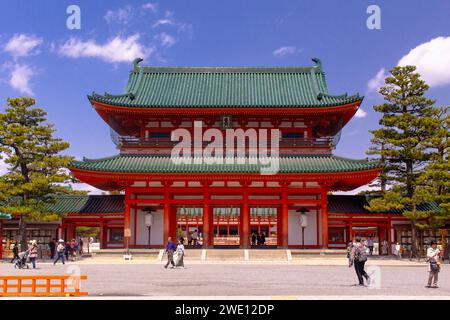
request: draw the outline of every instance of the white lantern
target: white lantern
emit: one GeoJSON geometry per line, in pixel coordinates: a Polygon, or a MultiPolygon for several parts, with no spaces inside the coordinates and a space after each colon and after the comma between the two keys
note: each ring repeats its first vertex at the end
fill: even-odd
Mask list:
{"type": "Polygon", "coordinates": [[[308,224],[308,218],[306,214],[300,214],[299,217],[299,223],[302,228],[306,228],[308,224]]]}
{"type": "Polygon", "coordinates": [[[145,215],[145,223],[146,227],[151,227],[153,223],[153,215],[149,213],[145,215]]]}

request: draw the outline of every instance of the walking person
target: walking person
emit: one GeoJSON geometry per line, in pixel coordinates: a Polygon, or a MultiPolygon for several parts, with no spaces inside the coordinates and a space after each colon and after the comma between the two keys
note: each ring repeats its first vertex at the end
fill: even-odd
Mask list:
{"type": "Polygon", "coordinates": [[[29,253],[29,258],[34,270],[36,267],[36,260],[38,256],[38,249],[37,242],[36,240],[32,240],[31,242],[30,240],[30,245],[27,251],[28,255],[29,253]]]}
{"type": "MultiPolygon", "coordinates": [[[[359,286],[364,286],[364,282],[363,278],[365,278],[367,282],[367,285],[370,285],[370,279],[369,275],[365,272],[364,268],[367,260],[367,247],[363,244],[359,238],[357,240],[356,238],[356,243],[353,247],[351,253],[351,261],[354,266],[358,278],[359,284],[359,286]]],[[[351,267],[351,264],[348,266],[351,267]]]]}
{"type": "Polygon", "coordinates": [[[352,263],[351,254],[353,246],[354,245],[352,241],[350,241],[347,246],[347,256],[349,267],[351,267],[352,263]]]}
{"type": "Polygon", "coordinates": [[[367,241],[367,245],[369,249],[369,255],[371,256],[373,255],[374,243],[373,239],[370,236],[367,241]]]}
{"type": "Polygon", "coordinates": [[[19,248],[18,243],[15,243],[13,249],[12,248],[13,256],[13,257],[11,261],[9,262],[14,263],[15,260],[19,259],[19,248]]]}
{"type": "Polygon", "coordinates": [[[55,260],[53,264],[56,265],[56,263],[60,260],[61,260],[63,265],[65,264],[64,256],[65,250],[64,240],[60,239],[56,248],[57,255],[57,259],[55,260]]]}
{"type": "Polygon", "coordinates": [[[252,247],[253,246],[255,246],[256,242],[256,235],[253,231],[251,238],[252,247]]]}
{"type": "Polygon", "coordinates": [[[382,255],[387,255],[388,253],[388,243],[385,238],[381,243],[382,253],[382,255]]]}
{"type": "Polygon", "coordinates": [[[264,246],[265,244],[265,238],[266,240],[265,234],[263,231],[261,234],[261,245],[264,246]]]}
{"type": "Polygon", "coordinates": [[[398,259],[402,259],[402,250],[401,245],[397,242],[395,246],[395,254],[397,258],[398,259]]]}
{"type": "Polygon", "coordinates": [[[66,261],[69,261],[69,255],[71,255],[71,248],[70,243],[68,240],[65,244],[65,248],[64,252],[66,259],[66,261]]]}
{"type": "Polygon", "coordinates": [[[259,247],[261,244],[261,236],[259,232],[256,234],[256,238],[257,244],[259,247]]]}
{"type": "Polygon", "coordinates": [[[175,263],[175,267],[180,267],[185,268],[184,263],[185,248],[183,244],[183,241],[179,240],[178,245],[175,252],[176,254],[175,263]]]}
{"type": "Polygon", "coordinates": [[[79,253],[81,257],[83,253],[83,247],[84,243],[82,238],[79,238],[79,253]]]}
{"type": "Polygon", "coordinates": [[[197,229],[195,229],[192,235],[192,241],[194,246],[198,245],[197,244],[199,234],[198,233],[197,229]]]}
{"type": "Polygon", "coordinates": [[[427,250],[427,260],[429,264],[428,269],[429,273],[428,282],[426,288],[438,288],[437,281],[438,283],[438,275],[440,271],[440,257],[441,253],[439,249],[437,247],[437,242],[433,240],[431,243],[431,248],[430,246],[427,250]]]}
{"type": "Polygon", "coordinates": [[[53,261],[55,254],[55,247],[56,239],[52,239],[48,244],[48,245],[50,252],[50,259],[52,259],[53,261]]]}
{"type": "Polygon", "coordinates": [[[165,266],[163,267],[166,268],[166,270],[170,263],[172,265],[171,269],[172,268],[176,267],[173,259],[174,252],[176,249],[176,247],[174,243],[173,242],[171,237],[168,237],[168,242],[165,250],[167,254],[167,262],[165,266]]]}

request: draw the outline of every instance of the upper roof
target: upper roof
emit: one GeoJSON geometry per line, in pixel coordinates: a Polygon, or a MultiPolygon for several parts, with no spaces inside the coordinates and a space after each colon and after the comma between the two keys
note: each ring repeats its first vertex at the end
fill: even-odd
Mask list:
{"type": "Polygon", "coordinates": [[[178,107],[289,107],[313,108],[343,105],[363,100],[358,94],[351,96],[344,95],[338,96],[329,95],[323,70],[319,59],[313,59],[315,66],[311,67],[143,67],[137,66],[143,59],[135,59],[133,69],[130,74],[125,94],[113,95],[106,93],[102,95],[94,93],[88,96],[91,102],[97,101],[108,105],[139,108],[178,107]]]}
{"type": "MultiPolygon", "coordinates": [[[[87,159],[83,159],[83,161],[72,161],[71,168],[93,171],[134,173],[260,173],[261,169],[261,164],[253,164],[248,162],[240,164],[237,160],[232,164],[175,164],[169,156],[140,155],[121,154],[111,157],[93,160],[87,159]]],[[[278,158],[279,164],[279,173],[316,173],[361,171],[373,169],[382,167],[379,162],[363,160],[356,160],[330,155],[298,155],[278,158]]]]}

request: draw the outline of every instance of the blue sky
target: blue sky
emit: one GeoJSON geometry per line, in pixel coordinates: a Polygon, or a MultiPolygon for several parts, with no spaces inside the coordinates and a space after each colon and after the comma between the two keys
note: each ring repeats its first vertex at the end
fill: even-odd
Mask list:
{"type": "Polygon", "coordinates": [[[48,112],[50,121],[56,125],[58,135],[72,144],[68,153],[77,157],[102,157],[118,153],[110,139],[108,127],[92,109],[86,97],[91,91],[123,93],[132,60],[137,54],[145,58],[144,65],[180,66],[312,66],[311,58],[318,57],[322,60],[330,91],[334,94],[358,92],[365,96],[361,112],[343,130],[342,137],[335,154],[353,158],[364,158],[370,139],[369,129],[377,127],[378,115],[371,108],[382,101],[375,91],[388,70],[399,63],[412,63],[417,65],[427,81],[433,86],[428,95],[436,99],[440,105],[450,105],[450,1],[370,1],[358,0],[336,1],[288,1],[238,0],[216,1],[207,0],[139,1],[69,1],[57,0],[21,1],[0,2],[0,100],[3,107],[8,97],[31,95],[37,98],[38,105],[48,112]],[[81,8],[81,30],[70,30],[66,27],[67,7],[74,4],[81,8]],[[381,10],[381,30],[369,30],[366,25],[368,5],[377,4],[381,10]]]}

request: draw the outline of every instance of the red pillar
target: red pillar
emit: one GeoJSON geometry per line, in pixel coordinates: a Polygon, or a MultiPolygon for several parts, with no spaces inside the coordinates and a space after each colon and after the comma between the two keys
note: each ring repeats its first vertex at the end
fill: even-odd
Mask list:
{"type": "Polygon", "coordinates": [[[283,248],[288,248],[288,195],[286,190],[283,190],[282,197],[282,219],[281,217],[282,228],[281,233],[282,231],[281,246],[283,248]]]}
{"type": "Polygon", "coordinates": [[[248,195],[247,184],[244,184],[243,200],[243,204],[240,219],[240,248],[249,248],[250,246],[250,215],[248,201],[248,195]]]}
{"type": "Polygon", "coordinates": [[[0,221],[0,259],[2,259],[3,251],[3,223],[1,219],[0,221]]]}
{"type": "Polygon", "coordinates": [[[131,206],[130,204],[131,194],[127,189],[126,191],[125,203],[124,222],[124,245],[127,255],[129,252],[129,248],[131,235],[130,222],[130,216],[131,206]]]}
{"type": "Polygon", "coordinates": [[[213,236],[212,238],[213,231],[211,227],[211,221],[212,219],[210,210],[209,205],[208,203],[204,202],[203,209],[203,217],[202,215],[203,225],[202,231],[203,239],[203,248],[209,248],[213,246],[213,236]]]}
{"type": "Polygon", "coordinates": [[[322,227],[322,247],[324,248],[328,248],[328,220],[327,207],[328,203],[327,194],[327,189],[324,188],[321,193],[321,207],[322,227]]]}
{"type": "Polygon", "coordinates": [[[171,232],[171,221],[170,204],[169,199],[170,195],[167,191],[164,194],[164,204],[163,202],[164,208],[163,216],[164,232],[163,231],[164,236],[163,243],[166,243],[169,236],[170,236],[171,232]]]}

